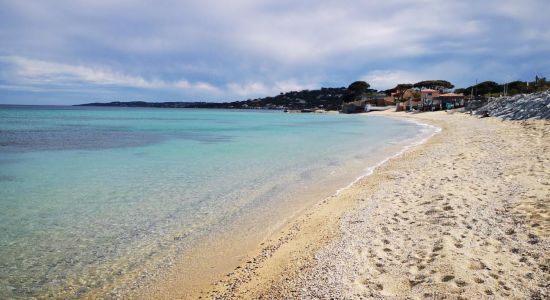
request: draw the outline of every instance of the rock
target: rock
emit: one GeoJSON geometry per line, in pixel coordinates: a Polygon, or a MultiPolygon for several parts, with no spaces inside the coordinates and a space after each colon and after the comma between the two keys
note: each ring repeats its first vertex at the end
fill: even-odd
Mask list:
{"type": "Polygon", "coordinates": [[[501,118],[507,120],[545,119],[550,119],[550,91],[544,91],[527,95],[518,95],[509,97],[491,98],[489,100],[486,104],[474,111],[474,115],[482,117],[488,116],[501,118]]]}

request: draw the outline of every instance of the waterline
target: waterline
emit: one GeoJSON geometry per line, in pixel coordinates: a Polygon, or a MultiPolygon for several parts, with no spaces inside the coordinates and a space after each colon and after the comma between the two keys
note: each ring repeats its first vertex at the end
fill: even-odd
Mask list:
{"type": "MultiPolygon", "coordinates": [[[[282,224],[316,201],[330,195],[365,172],[365,166],[374,165],[394,150],[387,148],[416,138],[420,130],[419,125],[383,118],[366,118],[358,116],[287,114],[267,112],[242,112],[205,110],[115,109],[38,109],[0,109],[0,166],[0,227],[6,234],[0,238],[0,297],[78,297],[121,287],[130,289],[142,283],[141,277],[155,277],[205,244],[228,248],[228,252],[218,251],[218,257],[237,256],[258,243],[282,224]],[[234,246],[240,239],[242,246],[234,246]]],[[[193,271],[187,270],[183,276],[192,277],[193,271]]],[[[201,265],[197,265],[197,272],[204,272],[201,265]]],[[[220,268],[215,264],[207,268],[220,268]]]]}

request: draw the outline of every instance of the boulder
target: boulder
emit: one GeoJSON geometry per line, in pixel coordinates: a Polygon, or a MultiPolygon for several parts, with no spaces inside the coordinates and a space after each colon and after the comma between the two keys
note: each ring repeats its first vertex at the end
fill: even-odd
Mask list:
{"type": "Polygon", "coordinates": [[[513,96],[494,98],[490,98],[486,104],[474,111],[474,115],[481,116],[488,116],[501,118],[507,120],[545,119],[550,119],[550,90],[529,94],[522,94],[513,96]]]}

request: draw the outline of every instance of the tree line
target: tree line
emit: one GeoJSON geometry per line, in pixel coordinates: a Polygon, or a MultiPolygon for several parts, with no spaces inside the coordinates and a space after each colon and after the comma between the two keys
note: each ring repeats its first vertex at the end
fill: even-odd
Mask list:
{"type": "Polygon", "coordinates": [[[484,96],[497,96],[504,94],[512,96],[518,94],[527,94],[550,89],[550,82],[547,81],[545,77],[540,77],[536,76],[535,80],[530,82],[528,81],[516,81],[500,84],[493,81],[486,81],[470,86],[466,88],[456,89],[455,92],[460,93],[464,93],[465,95],[484,96]]]}
{"type": "MultiPolygon", "coordinates": [[[[245,109],[310,109],[339,110],[343,103],[347,103],[362,99],[370,96],[383,94],[388,95],[395,93],[397,103],[405,101],[405,94],[409,91],[408,97],[419,98],[421,90],[428,89],[434,89],[443,93],[453,91],[454,86],[451,82],[444,80],[426,80],[414,83],[401,83],[390,89],[381,91],[372,88],[367,81],[355,81],[347,87],[331,88],[323,88],[315,90],[289,91],[275,96],[229,102],[125,102],[97,103],[84,104],[86,105],[103,106],[160,107],[175,108],[212,108],[245,109]]],[[[502,94],[513,95],[523,93],[531,93],[543,90],[550,89],[550,83],[543,77],[537,76],[533,82],[516,81],[500,84],[493,81],[486,81],[464,88],[455,89],[454,93],[463,93],[466,97],[470,96],[479,97],[497,96],[502,94]]]]}

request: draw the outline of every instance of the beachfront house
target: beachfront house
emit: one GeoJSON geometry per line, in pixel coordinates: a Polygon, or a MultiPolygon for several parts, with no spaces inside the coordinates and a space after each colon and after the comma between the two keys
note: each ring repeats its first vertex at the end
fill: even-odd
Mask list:
{"type": "Polygon", "coordinates": [[[440,91],[432,89],[425,89],[420,91],[420,95],[422,104],[422,107],[430,106],[433,105],[434,98],[438,97],[441,94],[440,91]]]}
{"type": "Polygon", "coordinates": [[[347,103],[343,103],[340,112],[345,114],[349,114],[356,113],[364,112],[364,108],[366,104],[366,100],[360,100],[356,101],[347,103]]]}
{"type": "Polygon", "coordinates": [[[415,89],[410,88],[404,91],[401,96],[398,92],[394,92],[385,100],[389,102],[393,100],[394,103],[396,103],[396,110],[401,111],[413,109],[417,109],[419,107],[421,100],[421,94],[415,89]]]}
{"type": "Polygon", "coordinates": [[[409,89],[403,93],[401,102],[397,102],[400,95],[396,92],[387,97],[390,102],[392,100],[396,102],[396,111],[412,110],[410,109],[425,111],[441,110],[460,107],[464,106],[464,95],[455,93],[441,93],[440,91],[432,89],[425,89],[420,91],[413,89],[409,89]]]}
{"type": "Polygon", "coordinates": [[[387,104],[385,100],[386,96],[384,93],[375,93],[367,95],[366,100],[367,103],[373,106],[386,106],[387,104]]]}
{"type": "Polygon", "coordinates": [[[449,109],[453,108],[462,107],[464,106],[464,94],[460,93],[461,94],[453,93],[447,93],[445,94],[441,94],[434,98],[434,101],[433,106],[434,106],[436,110],[443,109],[449,109]]]}
{"type": "Polygon", "coordinates": [[[386,95],[383,93],[373,93],[369,94],[366,94],[362,96],[360,100],[352,101],[354,102],[344,103],[342,106],[340,112],[348,114],[353,113],[357,113],[364,112],[366,105],[370,105],[372,107],[384,107],[389,105],[393,105],[395,103],[392,101],[386,101],[386,95]]]}

